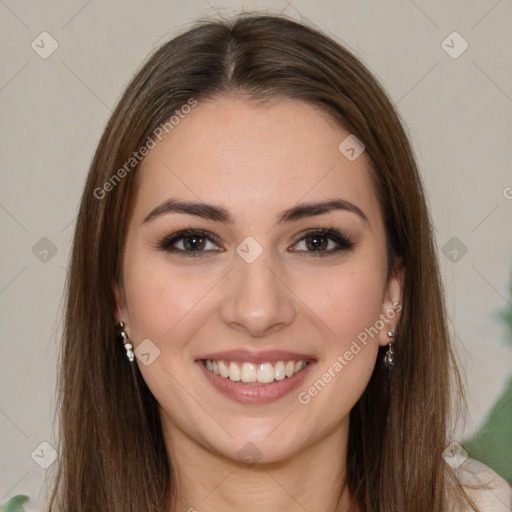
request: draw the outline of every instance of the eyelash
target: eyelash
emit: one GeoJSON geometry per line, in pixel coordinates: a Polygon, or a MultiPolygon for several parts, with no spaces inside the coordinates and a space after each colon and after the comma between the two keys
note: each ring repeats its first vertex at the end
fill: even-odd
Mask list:
{"type": "MultiPolygon", "coordinates": [[[[349,237],[341,234],[333,228],[319,228],[317,229],[312,229],[302,232],[297,240],[293,245],[297,245],[301,241],[314,236],[327,238],[337,244],[336,248],[326,251],[292,251],[303,257],[311,256],[314,257],[324,257],[333,255],[342,251],[347,251],[352,250],[355,244],[349,237]]],[[[188,257],[201,257],[202,253],[210,251],[188,251],[171,246],[179,241],[190,237],[197,236],[217,245],[219,245],[219,239],[211,233],[198,229],[185,229],[177,232],[164,238],[159,244],[159,248],[170,253],[176,253],[188,257]]]]}

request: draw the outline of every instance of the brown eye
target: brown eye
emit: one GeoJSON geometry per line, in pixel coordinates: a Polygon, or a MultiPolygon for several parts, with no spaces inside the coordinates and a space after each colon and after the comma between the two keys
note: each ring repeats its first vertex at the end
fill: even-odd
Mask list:
{"type": "Polygon", "coordinates": [[[350,239],[337,231],[332,229],[319,229],[315,230],[311,230],[303,234],[294,247],[300,246],[299,250],[296,248],[291,251],[293,252],[302,253],[305,255],[318,256],[328,256],[345,250],[350,250],[356,245],[350,239]]]}
{"type": "Polygon", "coordinates": [[[181,254],[185,256],[199,256],[203,253],[216,251],[220,251],[215,236],[209,233],[196,230],[185,230],[173,234],[165,238],[159,245],[161,249],[169,252],[181,254]]]}
{"type": "Polygon", "coordinates": [[[309,236],[304,239],[306,242],[306,246],[309,250],[314,251],[324,251],[328,248],[329,244],[329,239],[325,236],[319,236],[315,235],[313,236],[309,236]]]}
{"type": "Polygon", "coordinates": [[[188,236],[182,238],[185,250],[190,251],[203,250],[206,244],[206,239],[201,236],[188,236]]]}

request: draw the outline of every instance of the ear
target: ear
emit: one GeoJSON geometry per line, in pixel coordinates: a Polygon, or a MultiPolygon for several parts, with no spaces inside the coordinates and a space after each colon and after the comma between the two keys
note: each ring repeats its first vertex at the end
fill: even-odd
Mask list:
{"type": "Polygon", "coordinates": [[[115,282],[112,286],[116,302],[115,319],[117,325],[120,321],[126,324],[128,323],[128,312],[126,304],[126,297],[123,284],[115,282]]]}
{"type": "Polygon", "coordinates": [[[379,333],[379,345],[384,346],[389,344],[392,339],[387,334],[389,330],[395,333],[401,316],[402,306],[404,277],[405,269],[403,265],[403,261],[399,258],[397,258],[386,286],[380,318],[383,324],[383,326],[379,333]]]}

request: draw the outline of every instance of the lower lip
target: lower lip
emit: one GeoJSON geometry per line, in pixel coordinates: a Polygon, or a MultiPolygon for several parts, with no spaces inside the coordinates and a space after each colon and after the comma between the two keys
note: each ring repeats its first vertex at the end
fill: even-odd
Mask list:
{"type": "Polygon", "coordinates": [[[291,377],[286,377],[280,381],[275,381],[269,384],[253,385],[239,381],[233,381],[228,378],[224,378],[208,370],[201,360],[196,362],[207,378],[216,389],[233,400],[245,404],[264,404],[276,401],[290,393],[295,389],[299,387],[312,366],[314,366],[313,360],[302,370],[291,377]]]}

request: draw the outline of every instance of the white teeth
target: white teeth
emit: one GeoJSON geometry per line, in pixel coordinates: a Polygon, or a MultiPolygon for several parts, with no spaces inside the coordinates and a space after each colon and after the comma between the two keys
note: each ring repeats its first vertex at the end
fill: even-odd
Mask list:
{"type": "Polygon", "coordinates": [[[294,364],[294,373],[296,373],[300,371],[306,367],[306,362],[304,361],[299,361],[294,364]]]}
{"type": "Polygon", "coordinates": [[[257,373],[257,381],[261,383],[268,383],[273,382],[274,378],[274,370],[273,366],[269,363],[263,363],[258,366],[257,373]]]}
{"type": "Polygon", "coordinates": [[[275,364],[274,371],[274,376],[275,380],[283,380],[286,376],[286,369],[285,364],[283,361],[279,361],[275,364]]]}
{"type": "Polygon", "coordinates": [[[205,365],[208,370],[224,378],[228,378],[233,381],[241,381],[245,383],[256,383],[267,384],[273,382],[274,380],[279,381],[291,377],[302,370],[307,366],[307,362],[303,360],[295,361],[278,361],[273,364],[269,362],[257,364],[246,362],[239,364],[234,362],[230,362],[211,360],[206,360],[205,365]]]}
{"type": "Polygon", "coordinates": [[[255,365],[251,363],[243,363],[241,371],[240,377],[243,382],[254,382],[256,381],[257,373],[256,365],[255,365]]]}
{"type": "Polygon", "coordinates": [[[229,379],[233,381],[239,381],[240,379],[240,370],[239,366],[235,363],[231,361],[229,368],[229,379]]]}
{"type": "Polygon", "coordinates": [[[220,375],[225,378],[228,378],[229,376],[229,370],[224,361],[218,361],[218,366],[220,371],[220,375]]]}

